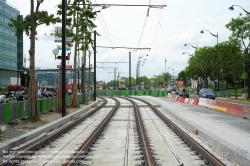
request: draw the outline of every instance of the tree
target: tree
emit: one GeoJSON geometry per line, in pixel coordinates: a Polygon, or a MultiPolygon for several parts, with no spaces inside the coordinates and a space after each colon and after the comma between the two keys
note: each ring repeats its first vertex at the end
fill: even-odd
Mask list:
{"type": "Polygon", "coordinates": [[[178,80],[182,80],[185,87],[187,84],[187,78],[184,70],[182,70],[178,75],[177,81],[178,80]]]}
{"type": "Polygon", "coordinates": [[[241,13],[236,19],[234,18],[231,19],[231,20],[226,26],[232,33],[230,37],[231,40],[236,40],[240,43],[243,50],[243,57],[244,61],[243,62],[245,65],[245,69],[247,73],[247,85],[248,89],[247,94],[248,92],[247,99],[249,99],[250,97],[250,15],[243,16],[241,13]]]}
{"type": "MultiPolygon", "coordinates": [[[[83,52],[84,62],[86,62],[86,51],[90,50],[90,46],[91,46],[93,50],[93,40],[92,38],[93,30],[96,26],[93,22],[93,21],[96,17],[96,12],[93,12],[93,9],[89,0],[68,0],[67,4],[71,4],[67,6],[67,18],[66,22],[67,24],[71,29],[72,30],[67,32],[67,35],[72,36],[75,43],[74,55],[73,80],[73,85],[72,87],[73,89],[71,105],[73,107],[77,105],[77,86],[76,82],[77,62],[77,52],[81,51],[83,52]],[[87,1],[88,5],[84,5],[87,1]],[[80,48],[80,43],[82,43],[81,47],[80,48]]],[[[84,76],[82,82],[83,92],[85,92],[85,75],[84,76]]],[[[59,8],[58,13],[59,15],[62,14],[62,6],[58,5],[59,8]]],[[[86,74],[85,73],[86,63],[84,63],[83,73],[86,74]]],[[[83,95],[83,101],[85,101],[85,95],[83,95]]]]}
{"type": "Polygon", "coordinates": [[[200,77],[203,78],[204,83],[203,85],[204,87],[208,87],[208,83],[207,79],[209,76],[213,79],[215,76],[216,69],[217,65],[217,50],[214,48],[216,47],[204,47],[197,50],[196,49],[194,56],[190,58],[188,62],[189,64],[187,68],[185,70],[186,76],[188,76],[190,78],[196,78],[200,77]]]}
{"type": "Polygon", "coordinates": [[[30,14],[25,17],[22,23],[18,21],[20,20],[16,19],[11,19],[9,25],[11,28],[15,26],[16,30],[15,34],[17,35],[23,33],[24,31],[28,37],[29,35],[30,41],[30,47],[29,51],[30,59],[30,73],[29,94],[29,111],[28,115],[29,119],[36,118],[39,116],[38,111],[38,93],[37,82],[35,78],[35,44],[37,32],[37,30],[36,30],[38,26],[43,25],[49,26],[50,24],[54,24],[61,21],[59,17],[55,17],[53,14],[49,15],[47,11],[39,11],[40,5],[45,1],[43,0],[37,0],[36,3],[36,8],[34,0],[31,0],[30,3],[31,7],[30,12],[30,14]]]}

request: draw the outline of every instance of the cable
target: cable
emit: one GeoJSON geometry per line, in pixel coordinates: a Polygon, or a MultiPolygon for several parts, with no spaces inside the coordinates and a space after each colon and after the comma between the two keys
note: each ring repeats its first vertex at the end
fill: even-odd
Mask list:
{"type": "MultiPolygon", "coordinates": [[[[158,29],[159,24],[161,26],[160,22],[164,9],[162,11],[157,25],[156,28],[153,39],[152,40],[150,47],[151,47],[155,37],[156,33],[158,29]]],[[[166,1],[168,0],[166,0],[164,4],[166,4],[166,1]]]]}
{"type": "MultiPolygon", "coordinates": [[[[101,12],[100,11],[101,17],[102,19],[107,32],[108,33],[105,32],[107,36],[109,41],[110,41],[111,45],[111,46],[115,46],[114,45],[111,38],[107,27],[104,19],[101,12]]],[[[97,4],[96,0],[94,0],[96,4],[97,4]]],[[[100,21],[99,17],[98,15],[98,18],[100,21]]]]}

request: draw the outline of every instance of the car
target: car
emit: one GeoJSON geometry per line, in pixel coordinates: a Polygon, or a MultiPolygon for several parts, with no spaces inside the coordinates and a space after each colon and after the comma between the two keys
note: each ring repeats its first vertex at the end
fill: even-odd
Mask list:
{"type": "Polygon", "coordinates": [[[171,87],[169,87],[165,90],[169,93],[171,93],[173,89],[173,87],[169,86],[171,87]]]}
{"type": "Polygon", "coordinates": [[[213,90],[208,88],[202,88],[199,92],[199,97],[211,99],[215,99],[215,94],[213,90]]]}
{"type": "Polygon", "coordinates": [[[184,93],[183,90],[185,88],[179,88],[178,93],[180,97],[190,98],[189,97],[189,92],[186,88],[184,93]]]}
{"type": "Polygon", "coordinates": [[[6,103],[6,96],[4,95],[0,95],[0,103],[6,103]]]}

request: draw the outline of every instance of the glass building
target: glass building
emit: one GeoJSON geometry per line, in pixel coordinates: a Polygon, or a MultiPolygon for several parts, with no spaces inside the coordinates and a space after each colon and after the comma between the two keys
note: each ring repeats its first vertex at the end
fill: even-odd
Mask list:
{"type": "MultiPolygon", "coordinates": [[[[56,87],[58,82],[59,74],[59,69],[36,69],[35,71],[36,79],[39,84],[40,87],[56,87]]],[[[65,82],[68,86],[69,85],[73,84],[73,69],[66,69],[66,78],[65,82]]],[[[86,85],[89,84],[89,79],[90,81],[90,83],[93,84],[94,79],[94,72],[90,72],[90,79],[89,78],[89,68],[86,68],[85,73],[85,83],[86,85]]],[[[82,73],[81,68],[79,68],[79,83],[81,83],[81,79],[82,73]]],[[[76,74],[76,79],[78,82],[78,71],[76,74]]]]}
{"type": "Polygon", "coordinates": [[[8,23],[10,23],[10,19],[18,19],[21,23],[23,20],[23,18],[19,11],[15,7],[10,4],[5,1],[7,0],[0,0],[0,54],[0,87],[4,87],[10,84],[21,84],[19,76],[21,74],[19,73],[23,71],[23,34],[21,34],[17,36],[15,36],[15,29],[8,26],[8,23]]]}

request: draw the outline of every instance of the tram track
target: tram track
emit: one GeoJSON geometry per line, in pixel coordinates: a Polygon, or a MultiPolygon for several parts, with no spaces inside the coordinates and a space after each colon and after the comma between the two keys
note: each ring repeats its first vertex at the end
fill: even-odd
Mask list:
{"type": "Polygon", "coordinates": [[[153,166],[161,164],[168,160],[177,165],[185,165],[181,158],[172,147],[171,141],[176,141],[178,145],[180,140],[191,149],[185,153],[192,151],[194,155],[199,157],[199,160],[203,160],[205,165],[214,166],[214,165],[223,166],[225,165],[208,151],[204,148],[170,120],[164,114],[148,101],[137,98],[117,97],[119,98],[101,98],[103,102],[91,111],[75,120],[70,122],[59,129],[50,134],[45,138],[25,149],[21,149],[22,153],[14,153],[9,155],[9,158],[0,163],[0,166],[8,166],[15,165],[24,161],[33,160],[38,162],[38,154],[34,152],[40,152],[44,154],[43,149],[48,149],[48,146],[52,144],[59,145],[56,149],[56,153],[47,153],[47,158],[39,160],[38,164],[27,164],[33,166],[37,165],[41,166],[57,166],[60,159],[60,165],[66,166],[85,165],[109,165],[118,165],[122,163],[117,160],[122,160],[123,166],[136,165],[140,165],[153,166]],[[122,106],[121,101],[127,101],[131,104],[126,103],[122,106]],[[64,151],[69,153],[65,155],[59,153],[64,151]],[[109,154],[119,155],[111,158],[109,154]],[[166,132],[173,137],[166,137],[166,132]],[[103,153],[105,153],[106,158],[102,158],[103,153]],[[168,126],[168,130],[162,128],[168,126]],[[109,99],[109,106],[106,106],[109,99]],[[99,150],[102,148],[106,150],[103,151],[99,150]],[[138,156],[135,160],[133,156],[138,156]],[[23,156],[28,156],[27,158],[23,156]]]}
{"type": "Polygon", "coordinates": [[[23,149],[19,149],[18,151],[7,151],[9,152],[4,154],[5,158],[4,159],[0,164],[0,166],[10,166],[22,163],[22,162],[26,162],[29,157],[45,147],[47,145],[54,141],[70,130],[75,127],[80,123],[82,122],[87,118],[91,116],[106,105],[107,104],[107,100],[103,98],[102,97],[103,102],[92,110],[87,113],[83,116],[81,116],[77,119],[68,123],[52,133],[49,134],[44,138],[40,140],[36,143],[32,145],[27,148],[23,149]]]}
{"type": "Polygon", "coordinates": [[[225,164],[223,163],[202,146],[186,133],[179,127],[176,125],[169,119],[160,111],[149,102],[148,101],[137,98],[130,98],[135,99],[143,102],[149,105],[152,110],[167,124],[182,141],[193,151],[195,155],[199,156],[200,159],[203,160],[203,161],[205,165],[214,166],[225,166],[225,164]]]}

